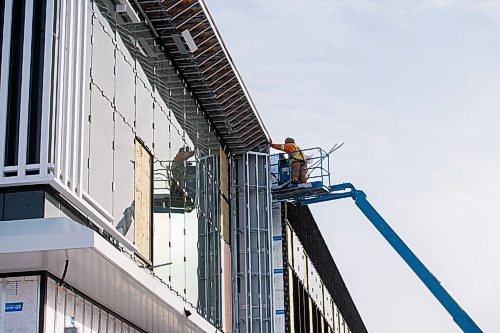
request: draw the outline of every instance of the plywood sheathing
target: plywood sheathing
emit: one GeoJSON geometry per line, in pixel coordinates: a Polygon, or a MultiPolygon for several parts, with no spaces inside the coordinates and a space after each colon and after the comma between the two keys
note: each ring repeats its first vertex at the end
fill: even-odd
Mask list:
{"type": "Polygon", "coordinates": [[[152,261],[152,255],[151,251],[152,245],[151,225],[152,209],[152,156],[145,147],[139,140],[135,140],[135,180],[134,184],[135,190],[135,211],[134,215],[135,225],[135,244],[139,254],[147,260],[152,261]]]}

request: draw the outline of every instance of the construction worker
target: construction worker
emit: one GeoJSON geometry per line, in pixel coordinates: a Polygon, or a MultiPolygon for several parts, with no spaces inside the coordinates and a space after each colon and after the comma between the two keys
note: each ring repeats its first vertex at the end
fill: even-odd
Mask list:
{"type": "Polygon", "coordinates": [[[286,152],[289,156],[289,160],[291,167],[291,180],[292,184],[306,183],[308,178],[307,163],[303,153],[302,153],[301,149],[295,142],[293,138],[286,138],[285,144],[273,144],[272,141],[270,143],[272,148],[286,152]]]}
{"type": "Polygon", "coordinates": [[[191,150],[189,146],[185,146],[180,148],[173,160],[171,166],[172,177],[171,182],[171,192],[172,198],[179,197],[177,198],[182,198],[183,189],[189,194],[190,199],[194,200],[196,191],[195,182],[195,174],[193,174],[192,169],[191,163],[186,161],[195,155],[195,151],[191,150]]]}

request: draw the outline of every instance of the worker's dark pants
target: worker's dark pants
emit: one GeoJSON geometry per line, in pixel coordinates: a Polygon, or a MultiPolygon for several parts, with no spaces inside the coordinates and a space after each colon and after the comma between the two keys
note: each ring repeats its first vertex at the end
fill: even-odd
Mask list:
{"type": "Polygon", "coordinates": [[[292,183],[306,183],[308,178],[307,163],[306,161],[297,161],[295,160],[291,162],[292,183]]]}

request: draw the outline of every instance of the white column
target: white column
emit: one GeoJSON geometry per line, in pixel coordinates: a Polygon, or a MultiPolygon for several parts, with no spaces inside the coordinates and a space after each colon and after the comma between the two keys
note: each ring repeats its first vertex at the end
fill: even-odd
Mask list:
{"type": "Polygon", "coordinates": [[[20,113],[19,130],[18,153],[18,177],[24,177],[26,172],[27,135],[28,131],[28,117],[30,94],[31,70],[32,35],[33,36],[32,26],[33,20],[33,7],[34,5],[33,0],[26,0],[24,30],[23,53],[21,94],[20,113]]]}
{"type": "Polygon", "coordinates": [[[4,14],[3,43],[1,51],[2,53],[1,73],[0,84],[0,183],[4,177],[5,148],[6,140],[6,130],[7,108],[8,84],[9,74],[10,52],[12,16],[12,8],[13,0],[6,0],[5,3],[4,14]]]}
{"type": "Polygon", "coordinates": [[[52,74],[56,75],[56,71],[53,72],[54,64],[52,63],[53,57],[53,48],[55,48],[54,39],[54,0],[47,0],[46,9],[45,34],[43,77],[42,110],[40,150],[40,176],[42,177],[46,176],[48,172],[49,154],[49,146],[54,147],[52,142],[49,142],[50,138],[49,132],[51,125],[51,121],[50,117],[52,104],[51,105],[52,88],[56,89],[52,85],[52,74]]]}

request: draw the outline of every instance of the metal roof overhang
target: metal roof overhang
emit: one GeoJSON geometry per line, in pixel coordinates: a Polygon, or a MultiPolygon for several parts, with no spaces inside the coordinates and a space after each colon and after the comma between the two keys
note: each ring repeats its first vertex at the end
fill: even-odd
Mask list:
{"type": "Polygon", "coordinates": [[[187,86],[206,114],[225,145],[233,152],[242,152],[250,150],[263,150],[270,137],[234,64],[228,52],[213,20],[203,0],[131,0],[134,4],[135,8],[152,31],[163,50],[179,71],[187,86]],[[248,132],[249,127],[254,130],[248,132]]]}
{"type": "Polygon", "coordinates": [[[81,292],[148,332],[160,332],[162,327],[168,327],[167,322],[173,318],[193,332],[220,332],[198,314],[196,310],[156,277],[148,270],[140,267],[124,253],[118,250],[96,232],[67,218],[53,218],[7,221],[0,222],[0,273],[36,271],[47,271],[58,277],[62,276],[66,260],[69,260],[67,273],[64,281],[81,292]],[[191,311],[191,315],[188,320],[183,312],[185,308],[191,311]]]}

